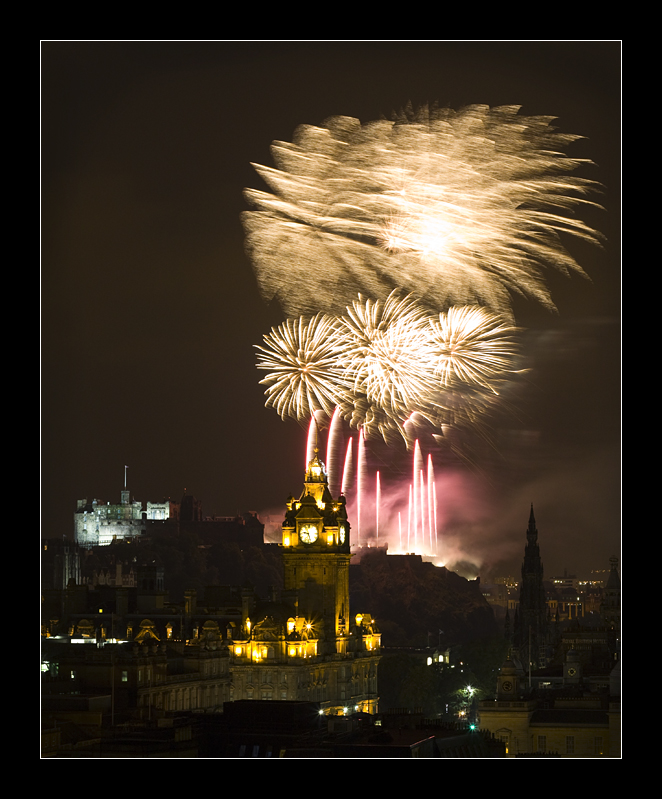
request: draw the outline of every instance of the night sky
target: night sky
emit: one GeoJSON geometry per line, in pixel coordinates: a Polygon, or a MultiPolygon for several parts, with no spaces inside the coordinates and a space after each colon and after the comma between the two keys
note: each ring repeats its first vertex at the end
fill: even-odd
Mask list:
{"type": "MultiPolygon", "coordinates": [[[[180,499],[185,489],[202,501],[204,514],[232,515],[239,511],[281,514],[287,495],[301,491],[306,431],[294,421],[283,422],[265,403],[253,345],[285,318],[278,306],[263,302],[245,249],[240,214],[247,209],[243,188],[266,188],[249,162],[273,166],[269,148],[273,140],[291,141],[298,124],[321,125],[329,116],[346,115],[365,122],[387,117],[407,104],[437,103],[458,109],[469,104],[522,105],[522,115],[555,115],[561,131],[584,136],[568,152],[596,163],[581,173],[603,184],[602,210],[590,209],[580,216],[607,237],[603,250],[571,239],[563,241],[591,279],[548,273],[557,315],[530,301],[514,304],[527,371],[514,385],[495,428],[496,449],[483,452],[472,468],[442,458],[435,465],[445,510],[444,533],[449,552],[480,567],[481,575],[516,573],[522,557],[530,504],[534,503],[546,576],[604,568],[620,550],[620,48],[617,42],[47,42],[42,45],[42,419],[42,536],[71,535],[77,498],[118,502],[126,463],[132,495],[141,500],[180,499]]],[[[370,463],[392,477],[408,474],[410,456],[403,450],[374,446],[370,463]]]]}

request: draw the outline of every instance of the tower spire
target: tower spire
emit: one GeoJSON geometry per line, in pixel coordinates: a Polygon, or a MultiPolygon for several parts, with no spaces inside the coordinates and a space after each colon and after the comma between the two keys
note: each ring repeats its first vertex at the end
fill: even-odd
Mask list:
{"type": "Polygon", "coordinates": [[[121,493],[121,505],[128,505],[130,501],[130,493],[127,488],[127,469],[129,468],[126,464],[124,467],[124,487],[121,493]]]}
{"type": "Polygon", "coordinates": [[[533,503],[531,503],[530,515],[528,525],[527,536],[537,538],[537,531],[534,513],[533,503]]]}
{"type": "Polygon", "coordinates": [[[526,534],[527,538],[521,572],[522,577],[520,585],[519,612],[516,624],[516,636],[521,655],[528,667],[539,668],[546,663],[547,627],[547,611],[543,581],[544,575],[538,540],[538,534],[532,502],[526,534]]]}

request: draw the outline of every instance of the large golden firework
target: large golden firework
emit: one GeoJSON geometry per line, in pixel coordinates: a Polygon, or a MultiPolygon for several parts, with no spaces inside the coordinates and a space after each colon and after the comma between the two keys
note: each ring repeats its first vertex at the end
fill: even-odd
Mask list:
{"type": "Polygon", "coordinates": [[[508,316],[513,292],[536,299],[548,307],[554,306],[541,272],[545,265],[583,273],[564,246],[561,236],[568,233],[597,243],[600,235],[571,214],[597,185],[572,173],[585,161],[569,157],[564,151],[578,136],[560,134],[552,125],[553,117],[520,117],[518,107],[471,106],[460,111],[422,108],[418,113],[402,113],[398,119],[364,124],[350,117],[332,117],[322,127],[300,126],[292,143],[276,142],[271,146],[276,168],[253,165],[272,191],[247,190],[245,195],[253,209],[243,215],[247,244],[264,298],[277,298],[288,316],[326,311],[340,313],[356,294],[385,298],[394,287],[425,298],[427,305],[442,310],[452,305],[481,305],[508,316]]]}

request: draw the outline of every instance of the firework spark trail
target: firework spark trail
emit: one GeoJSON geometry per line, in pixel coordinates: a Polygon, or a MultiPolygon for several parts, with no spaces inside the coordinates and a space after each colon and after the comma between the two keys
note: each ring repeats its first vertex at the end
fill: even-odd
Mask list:
{"type": "Polygon", "coordinates": [[[376,536],[377,542],[379,539],[379,513],[381,502],[381,490],[380,475],[379,471],[376,472],[375,505],[375,514],[376,532],[376,536]]]}
{"type": "Polygon", "coordinates": [[[353,476],[352,451],[353,438],[350,439],[347,446],[344,464],[342,482],[342,493],[346,495],[348,492],[352,482],[353,476]]]}
{"type": "Polygon", "coordinates": [[[314,413],[311,417],[308,427],[307,437],[305,471],[307,471],[309,463],[313,459],[318,439],[318,422],[314,413]]]}
{"type": "Polygon", "coordinates": [[[414,547],[417,548],[419,541],[418,537],[419,525],[419,517],[422,522],[422,510],[419,506],[422,493],[420,484],[422,472],[422,455],[418,439],[417,439],[414,446],[413,465],[413,520],[414,542],[414,547]]]}
{"type": "Polygon", "coordinates": [[[437,514],[437,504],[436,489],[436,485],[433,479],[432,488],[432,494],[434,513],[434,550],[435,554],[439,554],[438,537],[437,514]]]}
{"type": "Polygon", "coordinates": [[[428,455],[427,478],[427,493],[428,515],[428,527],[430,543],[430,552],[435,552],[436,550],[434,539],[437,530],[433,526],[433,518],[436,511],[434,504],[434,475],[432,459],[431,455],[428,455]]]}
{"type": "Polygon", "coordinates": [[[362,429],[359,433],[357,464],[357,498],[356,503],[357,511],[356,515],[357,523],[357,544],[361,546],[362,522],[362,513],[368,478],[365,448],[365,439],[362,429]]]}
{"type": "Polygon", "coordinates": [[[342,418],[340,414],[340,407],[335,408],[329,427],[326,462],[329,486],[332,496],[336,497],[339,492],[340,486],[338,462],[339,458],[342,436],[342,418]]]}
{"type": "Polygon", "coordinates": [[[411,552],[411,544],[412,520],[412,516],[413,504],[412,500],[413,494],[412,486],[410,483],[409,487],[408,508],[407,542],[407,552],[411,552]]]}
{"type": "Polygon", "coordinates": [[[556,132],[551,117],[520,117],[518,106],[490,107],[477,105],[460,110],[422,108],[416,113],[405,111],[395,120],[362,124],[355,118],[333,117],[321,127],[300,126],[292,143],[276,142],[271,146],[276,168],[253,165],[273,193],[246,189],[245,195],[253,210],[243,215],[247,244],[265,300],[278,299],[287,315],[311,314],[321,310],[339,312],[357,292],[380,298],[396,287],[424,296],[430,305],[440,310],[454,304],[480,304],[506,315],[510,312],[511,293],[522,294],[554,307],[540,269],[549,264],[565,272],[583,272],[564,247],[559,234],[570,234],[598,244],[600,236],[572,213],[598,185],[571,173],[588,161],[569,157],[563,151],[579,137],[556,132]]]}
{"type": "Polygon", "coordinates": [[[424,473],[423,469],[421,468],[419,475],[420,505],[421,537],[421,547],[425,549],[426,543],[426,493],[424,473]]]}

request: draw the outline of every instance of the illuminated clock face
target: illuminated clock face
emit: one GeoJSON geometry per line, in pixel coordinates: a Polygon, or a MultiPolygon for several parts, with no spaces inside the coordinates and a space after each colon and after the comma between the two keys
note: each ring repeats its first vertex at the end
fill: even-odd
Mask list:
{"type": "Polygon", "coordinates": [[[341,544],[345,544],[346,533],[344,525],[341,524],[339,527],[339,539],[341,544]]]}
{"type": "Polygon", "coordinates": [[[318,537],[318,532],[317,528],[313,525],[308,525],[301,528],[299,535],[301,540],[305,543],[312,543],[316,541],[318,537]]]}
{"type": "Polygon", "coordinates": [[[570,667],[567,672],[570,677],[574,676],[578,673],[577,672],[576,668],[572,667],[570,667]]]}
{"type": "Polygon", "coordinates": [[[511,691],[513,686],[511,682],[509,681],[504,681],[502,684],[502,689],[507,692],[511,691]]]}

